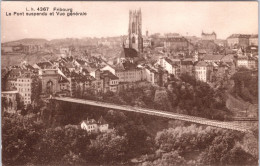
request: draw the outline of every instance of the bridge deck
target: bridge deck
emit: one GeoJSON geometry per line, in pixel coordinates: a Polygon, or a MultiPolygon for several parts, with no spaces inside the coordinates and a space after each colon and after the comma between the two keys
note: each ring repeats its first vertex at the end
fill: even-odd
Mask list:
{"type": "Polygon", "coordinates": [[[192,122],[200,124],[212,126],[221,128],[234,130],[244,132],[251,132],[251,131],[249,127],[240,125],[241,124],[236,124],[232,122],[223,122],[215,120],[211,120],[204,118],[187,115],[169,112],[151,109],[146,108],[136,107],[125,105],[120,105],[109,103],[104,102],[81,99],[80,99],[65,97],[53,97],[52,100],[53,100],[76,103],[88,105],[101,107],[114,109],[140,113],[157,116],[169,118],[169,119],[173,119],[185,121],[192,122]]]}

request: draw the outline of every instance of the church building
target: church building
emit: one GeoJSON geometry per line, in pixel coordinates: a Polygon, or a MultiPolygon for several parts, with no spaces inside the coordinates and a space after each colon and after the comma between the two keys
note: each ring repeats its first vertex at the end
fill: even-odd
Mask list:
{"type": "Polygon", "coordinates": [[[130,10],[129,13],[129,22],[128,37],[126,41],[126,43],[125,47],[127,48],[131,48],[137,51],[138,53],[143,52],[143,46],[142,29],[142,18],[141,9],[137,10],[139,11],[133,10],[135,11],[130,10]]]}

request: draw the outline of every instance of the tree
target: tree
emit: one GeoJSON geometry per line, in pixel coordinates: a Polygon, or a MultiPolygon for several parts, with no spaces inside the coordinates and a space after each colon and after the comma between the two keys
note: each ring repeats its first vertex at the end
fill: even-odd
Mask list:
{"type": "Polygon", "coordinates": [[[127,152],[127,140],[125,136],[119,136],[116,132],[115,130],[99,135],[96,139],[97,140],[92,141],[90,145],[88,150],[89,154],[87,155],[89,159],[93,160],[98,163],[102,163],[119,162],[125,160],[126,158],[125,159],[127,152]]]}
{"type": "Polygon", "coordinates": [[[253,159],[251,155],[237,145],[236,142],[240,141],[243,136],[241,138],[241,134],[234,132],[230,131],[232,132],[226,132],[214,138],[212,142],[201,155],[201,159],[202,163],[207,164],[220,165],[224,165],[228,164],[233,165],[233,164],[238,165],[243,165],[251,163],[253,159]]]}
{"type": "Polygon", "coordinates": [[[17,98],[17,110],[21,110],[24,109],[25,106],[23,100],[22,102],[21,97],[18,93],[17,98]]]}
{"type": "Polygon", "coordinates": [[[164,111],[168,111],[172,109],[171,104],[169,100],[167,91],[161,90],[156,90],[155,94],[154,101],[157,105],[157,109],[164,110],[164,111]]]}
{"type": "Polygon", "coordinates": [[[34,75],[33,74],[32,79],[31,88],[32,86],[31,93],[31,99],[33,102],[39,100],[41,92],[42,86],[40,78],[39,79],[38,75],[34,75]]]}
{"type": "Polygon", "coordinates": [[[6,97],[1,97],[2,105],[2,111],[5,111],[3,110],[8,108],[8,102],[6,97]]]}
{"type": "Polygon", "coordinates": [[[45,131],[42,136],[42,139],[39,141],[37,149],[37,161],[35,161],[37,165],[60,164],[63,160],[63,164],[67,165],[68,164],[76,164],[79,162],[83,162],[83,154],[87,152],[86,151],[87,147],[90,143],[89,137],[86,131],[82,130],[75,126],[71,125],[66,125],[68,126],[62,127],[50,128],[45,131]],[[75,156],[75,160],[73,159],[74,157],[72,156],[75,156]]]}
{"type": "Polygon", "coordinates": [[[28,111],[27,109],[23,108],[22,107],[21,114],[23,116],[27,115],[28,111]]]}
{"type": "Polygon", "coordinates": [[[2,143],[3,147],[2,152],[2,161],[4,165],[23,165],[32,161],[35,156],[35,153],[34,148],[36,145],[39,139],[41,138],[42,134],[43,125],[41,123],[37,123],[29,119],[24,120],[24,118],[18,115],[14,114],[10,114],[6,113],[3,118],[2,125],[2,143]]]}
{"type": "Polygon", "coordinates": [[[258,99],[258,79],[258,75],[256,76],[252,76],[251,73],[253,72],[246,68],[239,68],[239,70],[230,78],[233,79],[235,84],[233,90],[233,94],[236,96],[238,96],[247,101],[251,102],[256,102],[258,99]]]}
{"type": "Polygon", "coordinates": [[[184,158],[179,155],[177,151],[172,151],[174,152],[165,153],[163,154],[161,159],[155,161],[154,164],[155,165],[170,166],[177,166],[184,165],[186,161],[185,160],[184,158]]]}

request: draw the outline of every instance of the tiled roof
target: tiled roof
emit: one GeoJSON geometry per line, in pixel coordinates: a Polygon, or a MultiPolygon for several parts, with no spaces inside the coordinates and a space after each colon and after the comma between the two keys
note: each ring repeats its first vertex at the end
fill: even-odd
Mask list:
{"type": "Polygon", "coordinates": [[[220,60],[225,56],[223,55],[205,55],[203,59],[206,60],[213,60],[211,61],[216,60],[220,60]]]}
{"type": "Polygon", "coordinates": [[[66,63],[63,65],[67,68],[74,68],[73,64],[69,62],[67,63],[66,63]]]}
{"type": "Polygon", "coordinates": [[[126,58],[131,58],[138,57],[138,54],[136,50],[132,48],[124,48],[124,54],[126,58]]]}
{"type": "Polygon", "coordinates": [[[100,76],[103,77],[108,77],[112,80],[116,80],[119,79],[119,78],[109,71],[108,70],[104,70],[101,74],[100,76]]]}
{"type": "Polygon", "coordinates": [[[32,77],[32,73],[31,72],[28,72],[24,73],[17,78],[31,78],[32,77]]]}
{"type": "Polygon", "coordinates": [[[251,35],[243,34],[233,34],[227,38],[249,38],[250,36],[251,35]]]}
{"type": "Polygon", "coordinates": [[[24,64],[23,66],[27,69],[31,70],[35,70],[35,68],[29,64],[24,64]]]}
{"type": "Polygon", "coordinates": [[[171,38],[166,38],[165,41],[168,42],[187,42],[187,39],[183,37],[169,37],[171,38]]]}
{"type": "Polygon", "coordinates": [[[215,32],[209,33],[205,33],[203,31],[201,35],[207,36],[216,35],[216,33],[215,32]]]}
{"type": "Polygon", "coordinates": [[[122,71],[120,70],[125,70],[124,67],[125,66],[121,63],[117,64],[119,65],[115,65],[114,69],[115,67],[115,70],[120,71],[118,70],[122,71]]]}
{"type": "Polygon", "coordinates": [[[66,57],[65,59],[66,61],[71,62],[73,61],[73,57],[71,55],[70,57],[66,57]]]}
{"type": "Polygon", "coordinates": [[[237,60],[248,60],[248,57],[244,56],[241,56],[240,58],[239,56],[237,60]]]}
{"type": "Polygon", "coordinates": [[[208,65],[205,61],[200,61],[196,63],[196,66],[205,67],[209,66],[208,65]]]}
{"type": "Polygon", "coordinates": [[[183,60],[185,61],[181,61],[181,65],[193,65],[193,62],[190,60],[183,60]]]}
{"type": "Polygon", "coordinates": [[[76,60],[80,65],[84,65],[86,62],[85,61],[80,59],[76,59],[76,60]]]}
{"type": "Polygon", "coordinates": [[[38,62],[40,63],[36,63],[41,69],[50,68],[52,67],[52,64],[49,62],[38,62]]]}
{"type": "Polygon", "coordinates": [[[157,71],[151,67],[147,65],[145,65],[145,68],[149,70],[150,72],[157,73],[157,71]]]}
{"type": "Polygon", "coordinates": [[[97,123],[94,119],[89,119],[91,120],[83,120],[84,123],[88,125],[94,124],[98,124],[97,123]]]}
{"type": "Polygon", "coordinates": [[[102,116],[101,116],[98,121],[99,124],[103,125],[104,124],[108,124],[102,116]]]}
{"type": "Polygon", "coordinates": [[[98,70],[98,68],[88,67],[90,66],[86,66],[83,68],[85,72],[87,71],[89,73],[93,72],[97,70],[98,70]]]}
{"type": "Polygon", "coordinates": [[[70,72],[68,68],[64,67],[59,67],[59,68],[61,71],[65,76],[69,76],[70,74],[70,72]]]}
{"type": "Polygon", "coordinates": [[[65,77],[61,76],[60,75],[58,82],[59,83],[69,83],[69,82],[65,77]]]}
{"type": "Polygon", "coordinates": [[[179,59],[177,59],[173,60],[168,58],[165,58],[165,61],[172,65],[179,65],[181,63],[179,59]]]}

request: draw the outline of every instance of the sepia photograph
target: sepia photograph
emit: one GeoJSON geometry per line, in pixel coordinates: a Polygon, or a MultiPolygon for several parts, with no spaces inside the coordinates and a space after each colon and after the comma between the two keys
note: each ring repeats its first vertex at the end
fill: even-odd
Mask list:
{"type": "Polygon", "coordinates": [[[259,166],[258,132],[258,1],[252,1],[161,1],[62,1],[1,1],[1,141],[2,165],[7,166],[143,166],[241,166],[259,166]]]}

